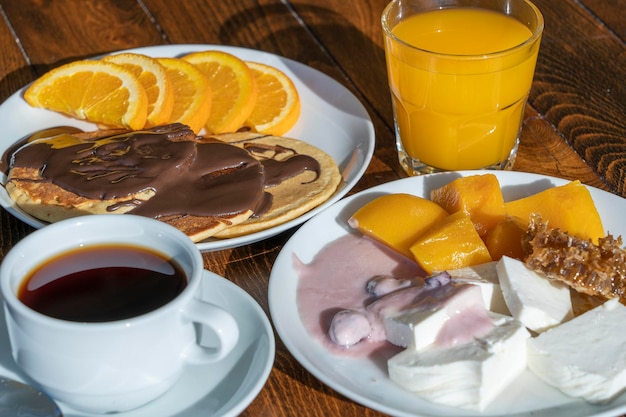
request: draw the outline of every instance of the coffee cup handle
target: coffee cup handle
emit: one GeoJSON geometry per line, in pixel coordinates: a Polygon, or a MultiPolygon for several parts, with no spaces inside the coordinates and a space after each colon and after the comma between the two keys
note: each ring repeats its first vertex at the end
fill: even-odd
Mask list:
{"type": "Polygon", "coordinates": [[[220,360],[233,350],[236,345],[239,338],[239,327],[236,321],[232,315],[214,304],[196,299],[192,299],[185,308],[183,312],[183,317],[191,322],[203,325],[207,327],[211,330],[218,345],[217,347],[205,347],[199,344],[199,341],[188,346],[183,356],[186,362],[194,364],[212,363],[220,360]]]}

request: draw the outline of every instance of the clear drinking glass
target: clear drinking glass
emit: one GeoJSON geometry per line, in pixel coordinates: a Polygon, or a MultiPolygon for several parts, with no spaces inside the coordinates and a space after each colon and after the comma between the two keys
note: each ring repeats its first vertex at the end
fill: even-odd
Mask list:
{"type": "Polygon", "coordinates": [[[410,176],[441,171],[476,169],[511,169],[516,155],[524,110],[534,73],[543,27],[543,18],[537,7],[527,0],[393,0],[384,10],[382,18],[389,85],[392,97],[397,146],[400,163],[410,176]]]}

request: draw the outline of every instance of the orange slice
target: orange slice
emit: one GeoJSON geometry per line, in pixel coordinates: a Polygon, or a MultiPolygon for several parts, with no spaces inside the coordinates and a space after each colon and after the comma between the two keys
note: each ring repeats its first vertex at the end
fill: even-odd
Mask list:
{"type": "Polygon", "coordinates": [[[106,61],[120,65],[129,70],[137,77],[144,87],[148,98],[148,110],[146,127],[151,127],[167,123],[169,120],[173,109],[174,101],[173,89],[170,80],[164,67],[155,59],[145,55],[132,53],[122,53],[102,58],[106,61]]]}
{"type": "Polygon", "coordinates": [[[144,88],[132,72],[118,65],[108,62],[92,60],[85,60],[65,64],[48,72],[34,82],[24,93],[24,98],[31,106],[43,108],[63,113],[76,118],[112,127],[119,127],[131,129],[139,129],[143,128],[147,119],[148,98],[144,88]]]}
{"type": "Polygon", "coordinates": [[[157,58],[158,62],[165,67],[168,76],[173,86],[174,94],[174,104],[169,123],[179,122],[188,125],[195,133],[199,133],[207,121],[211,112],[211,93],[209,81],[195,66],[181,59],[175,58],[157,58]]]}
{"type": "Polygon", "coordinates": [[[248,65],[256,79],[259,92],[257,100],[257,104],[248,118],[246,124],[250,126],[257,132],[280,136],[284,134],[296,124],[300,114],[300,101],[298,93],[292,80],[280,70],[264,64],[248,62],[248,65]]]}
{"type": "Polygon", "coordinates": [[[257,94],[256,81],[246,63],[234,55],[219,51],[204,51],[188,54],[182,58],[199,68],[210,80],[213,100],[211,114],[206,125],[207,132],[212,134],[234,132],[241,128],[255,106],[257,94]]]}

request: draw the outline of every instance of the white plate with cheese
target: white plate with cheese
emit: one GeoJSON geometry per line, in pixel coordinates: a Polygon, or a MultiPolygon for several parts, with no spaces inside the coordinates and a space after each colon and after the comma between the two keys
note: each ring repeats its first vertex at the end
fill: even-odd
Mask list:
{"type": "MultiPolygon", "coordinates": [[[[196,244],[201,251],[213,251],[236,247],[266,239],[300,224],[334,203],[344,196],[353,188],[364,173],[374,152],[375,136],[372,122],[366,110],[361,103],[347,88],[328,76],[308,66],[277,55],[261,51],[229,46],[196,44],[192,45],[163,45],[127,50],[154,57],[178,57],[194,51],[218,50],[230,53],[246,61],[258,62],[273,66],[285,72],[294,82],[301,100],[301,115],[295,126],[283,136],[299,139],[318,147],[334,158],[344,179],[332,197],[319,206],[295,219],[272,228],[243,236],[226,239],[210,239],[196,244]]],[[[70,118],[54,112],[29,106],[23,98],[23,88],[0,105],[0,124],[4,127],[0,142],[0,155],[20,139],[38,130],[58,126],[72,126],[88,131],[97,130],[94,124],[70,118]]],[[[15,217],[36,228],[44,227],[45,223],[20,210],[10,198],[4,188],[0,186],[0,205],[15,217]]]]}
{"type": "MultiPolygon", "coordinates": [[[[408,417],[445,416],[538,416],[563,417],[616,416],[626,413],[626,392],[607,404],[593,405],[581,400],[569,397],[544,383],[528,370],[510,385],[484,411],[479,412],[438,405],[427,401],[401,388],[389,379],[384,361],[373,357],[349,357],[333,354],[305,329],[300,317],[297,302],[298,275],[294,268],[295,257],[307,265],[326,244],[355,231],[348,228],[347,219],[362,205],[380,195],[391,193],[409,193],[428,198],[431,189],[440,187],[457,177],[486,172],[465,171],[429,175],[404,179],[381,185],[364,191],[342,200],[316,216],[303,225],[286,244],[276,260],[270,277],[269,292],[270,311],[275,328],[288,349],[307,370],[324,383],[345,396],[365,406],[390,415],[408,417]]],[[[506,201],[513,200],[555,186],[566,184],[566,180],[534,174],[515,172],[492,172],[498,177],[506,201]]],[[[588,187],[603,221],[605,230],[616,236],[626,236],[626,218],[622,215],[626,208],[626,199],[595,188],[588,187]]],[[[347,263],[359,261],[347,259],[347,263]]]]}

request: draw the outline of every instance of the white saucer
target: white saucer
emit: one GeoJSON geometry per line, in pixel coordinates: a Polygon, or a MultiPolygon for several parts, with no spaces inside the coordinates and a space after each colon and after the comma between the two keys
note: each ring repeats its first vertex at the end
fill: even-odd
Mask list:
{"type": "MultiPolygon", "coordinates": [[[[115,414],[120,417],[201,417],[216,417],[237,416],[252,402],[265,384],[273,365],[275,350],[275,342],[271,325],[265,313],[252,297],[242,289],[228,280],[205,270],[202,286],[203,291],[202,298],[223,307],[234,315],[240,328],[240,340],[235,350],[217,364],[189,366],[174,387],[161,397],[142,407],[128,412],[115,414]]],[[[22,381],[26,379],[11,357],[9,342],[3,308],[0,312],[0,374],[22,381]]],[[[65,417],[78,417],[97,416],[75,411],[61,403],[59,405],[65,417]]]]}

